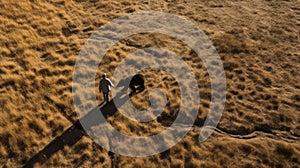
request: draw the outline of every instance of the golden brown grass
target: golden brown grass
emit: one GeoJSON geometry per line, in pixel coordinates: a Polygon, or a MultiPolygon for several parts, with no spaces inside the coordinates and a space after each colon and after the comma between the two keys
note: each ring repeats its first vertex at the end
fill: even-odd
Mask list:
{"type": "MultiPolygon", "coordinates": [[[[77,117],[72,104],[72,78],[74,65],[78,54],[87,39],[96,29],[114,18],[137,11],[153,10],[167,12],[184,16],[205,31],[215,45],[223,62],[227,80],[227,97],[225,110],[217,130],[207,141],[199,144],[197,140],[201,127],[209,108],[210,98],[210,82],[204,65],[188,47],[175,39],[159,34],[145,34],[128,37],[110,49],[97,72],[98,78],[105,71],[110,77],[115,69],[125,56],[139,48],[154,46],[171,50],[181,56],[194,71],[200,87],[201,101],[198,118],[193,128],[186,137],[168,151],[151,156],[138,158],[127,157],[116,154],[112,157],[109,152],[95,144],[88,136],[83,136],[74,146],[66,146],[48,159],[34,165],[39,167],[193,167],[298,167],[300,163],[300,149],[299,138],[300,134],[299,117],[300,106],[299,81],[300,56],[299,51],[299,2],[295,0],[287,1],[261,1],[257,0],[227,1],[214,0],[210,1],[183,0],[175,1],[133,1],[127,0],[115,1],[82,0],[16,1],[5,0],[0,2],[0,122],[0,164],[4,167],[20,167],[73,124],[77,117]]],[[[147,135],[159,133],[175,118],[179,100],[179,90],[173,78],[167,72],[150,69],[142,72],[146,77],[147,91],[132,98],[133,103],[140,108],[146,108],[150,105],[144,101],[150,88],[162,87],[171,102],[164,112],[165,116],[148,124],[132,122],[117,114],[107,119],[117,129],[129,135],[147,135]]],[[[102,101],[101,94],[97,94],[98,102],[102,101]]]]}

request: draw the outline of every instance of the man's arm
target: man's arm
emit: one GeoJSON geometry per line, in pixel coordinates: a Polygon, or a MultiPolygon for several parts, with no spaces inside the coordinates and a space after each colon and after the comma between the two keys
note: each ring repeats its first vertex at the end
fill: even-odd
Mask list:
{"type": "Polygon", "coordinates": [[[102,92],[102,88],[101,90],[102,86],[102,82],[100,80],[99,87],[99,92],[102,92]]]}
{"type": "Polygon", "coordinates": [[[114,87],[113,83],[109,80],[108,80],[110,85],[113,87],[114,87]]]}

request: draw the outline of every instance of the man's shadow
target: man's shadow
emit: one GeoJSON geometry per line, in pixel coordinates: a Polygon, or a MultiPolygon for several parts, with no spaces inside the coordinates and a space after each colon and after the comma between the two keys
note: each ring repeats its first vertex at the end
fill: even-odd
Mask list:
{"type": "Polygon", "coordinates": [[[125,92],[128,88],[125,84],[129,81],[124,81],[132,79],[131,78],[119,82],[117,86],[120,87],[124,87],[121,92],[116,95],[112,100],[105,104],[104,102],[100,104],[79,120],[78,120],[58,137],[56,138],[40,151],[26,162],[23,166],[25,168],[29,168],[33,167],[35,163],[39,162],[43,162],[50,158],[52,155],[61,150],[66,146],[72,146],[82,138],[86,134],[82,126],[80,121],[83,121],[85,128],[90,128],[95,125],[99,125],[105,123],[107,117],[112,116],[118,111],[117,107],[115,105],[114,101],[118,101],[118,106],[123,104],[130,99],[130,97],[142,91],[141,89],[137,92],[132,92],[126,95],[125,92]],[[104,117],[100,118],[94,116],[99,116],[99,108],[102,113],[104,117]]]}

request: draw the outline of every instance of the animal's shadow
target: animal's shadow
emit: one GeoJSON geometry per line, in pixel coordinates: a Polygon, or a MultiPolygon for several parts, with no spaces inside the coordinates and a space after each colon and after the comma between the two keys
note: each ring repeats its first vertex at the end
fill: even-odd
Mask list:
{"type": "Polygon", "coordinates": [[[130,96],[137,92],[138,93],[143,91],[144,89],[145,91],[145,85],[144,78],[141,74],[137,74],[131,77],[128,77],[124,79],[120,80],[117,86],[118,87],[122,87],[124,88],[120,91],[123,92],[127,92],[127,91],[130,87],[131,92],[129,94],[130,96]]]}

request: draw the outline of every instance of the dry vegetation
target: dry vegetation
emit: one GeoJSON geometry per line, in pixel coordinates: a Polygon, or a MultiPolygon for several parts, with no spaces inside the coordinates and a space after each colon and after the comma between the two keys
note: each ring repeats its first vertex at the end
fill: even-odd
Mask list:
{"type": "MultiPolygon", "coordinates": [[[[60,136],[76,122],[77,118],[72,102],[72,80],[73,70],[77,56],[88,37],[98,28],[114,18],[133,12],[153,10],[162,11],[184,16],[205,31],[214,44],[223,62],[227,80],[227,98],[224,113],[216,131],[206,142],[198,143],[197,139],[209,107],[210,99],[210,81],[204,65],[190,48],[173,38],[159,34],[140,34],[126,38],[110,49],[98,70],[98,76],[105,71],[110,77],[115,67],[129,54],[139,48],[150,46],[162,47],[179,54],[195,72],[200,88],[201,100],[198,117],[193,128],[186,137],[168,151],[153,156],[136,158],[113,154],[102,148],[85,135],[78,134],[76,141],[55,152],[48,158],[40,158],[35,167],[208,167],[299,167],[300,163],[300,86],[299,82],[300,72],[299,34],[300,26],[300,3],[296,0],[234,0],[230,1],[212,0],[199,1],[195,0],[135,1],[124,0],[120,1],[80,0],[46,0],[15,1],[1,0],[0,5],[0,110],[0,164],[4,167],[20,167],[55,140],[61,141],[60,136]]],[[[166,72],[155,69],[147,69],[141,72],[146,76],[146,91],[131,98],[133,103],[141,109],[149,107],[149,102],[145,101],[151,88],[161,87],[169,98],[169,102],[163,114],[156,120],[148,124],[132,122],[117,113],[106,118],[115,128],[129,135],[147,135],[160,132],[174,120],[179,104],[179,89],[173,77],[166,72]]],[[[102,103],[102,95],[96,97],[102,103]]]]}

